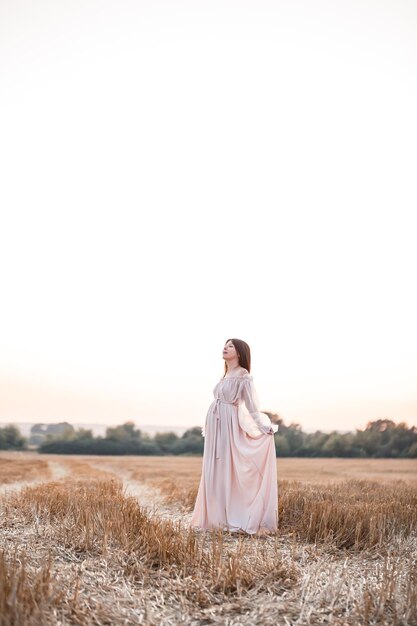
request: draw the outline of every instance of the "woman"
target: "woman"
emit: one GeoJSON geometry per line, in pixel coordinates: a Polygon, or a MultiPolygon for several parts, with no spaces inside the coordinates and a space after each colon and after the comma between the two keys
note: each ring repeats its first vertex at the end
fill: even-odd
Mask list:
{"type": "Polygon", "coordinates": [[[273,434],[278,430],[278,425],[272,425],[268,416],[259,411],[259,402],[250,371],[250,349],[247,343],[238,339],[228,339],[222,352],[225,363],[224,375],[213,389],[215,399],[209,407],[203,431],[205,437],[202,472],[197,496],[190,525],[204,529],[214,528],[260,535],[277,530],[278,514],[278,496],[275,447],[273,434]]]}

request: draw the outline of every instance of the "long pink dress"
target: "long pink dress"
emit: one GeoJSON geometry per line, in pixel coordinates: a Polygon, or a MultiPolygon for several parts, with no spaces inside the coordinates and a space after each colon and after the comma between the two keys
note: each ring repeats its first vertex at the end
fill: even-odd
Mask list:
{"type": "Polygon", "coordinates": [[[265,433],[272,427],[276,433],[278,425],[272,425],[268,416],[259,411],[259,403],[252,376],[248,373],[242,376],[233,376],[222,378],[213,389],[214,399],[208,410],[203,433],[205,437],[202,472],[197,496],[191,520],[191,525],[202,529],[219,528],[232,531],[243,530],[252,535],[262,530],[276,531],[278,523],[278,495],[275,446],[273,435],[265,433]]]}

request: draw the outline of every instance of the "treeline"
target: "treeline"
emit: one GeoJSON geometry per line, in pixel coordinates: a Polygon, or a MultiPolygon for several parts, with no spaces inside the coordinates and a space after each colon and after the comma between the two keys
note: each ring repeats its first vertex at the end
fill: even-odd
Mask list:
{"type": "Polygon", "coordinates": [[[408,427],[405,422],[397,423],[389,419],[382,419],[369,422],[363,430],[359,429],[354,432],[342,433],[335,431],[328,433],[317,431],[313,433],[304,433],[299,424],[286,425],[280,420],[278,432],[275,436],[275,443],[277,456],[284,457],[349,457],[372,458],[417,458],[417,426],[408,427]]]}
{"type": "MultiPolygon", "coordinates": [[[[299,424],[286,425],[276,414],[269,414],[272,421],[279,424],[278,432],[274,435],[277,457],[350,457],[373,458],[417,458],[417,427],[384,419],[369,422],[364,429],[358,429],[354,432],[342,433],[335,431],[328,433],[317,431],[313,433],[305,433],[299,424]]],[[[75,430],[73,426],[65,422],[48,429],[40,434],[40,426],[36,425],[39,438],[38,452],[45,453],[115,455],[203,455],[204,442],[200,427],[189,428],[181,437],[173,432],[158,433],[151,437],[136,427],[133,422],[127,422],[118,426],[106,428],[106,436],[93,436],[92,430],[82,428],[75,430]]],[[[0,429],[0,449],[27,449],[27,441],[15,426],[10,425],[0,429]]]]}
{"type": "Polygon", "coordinates": [[[200,427],[195,427],[188,430],[180,437],[175,432],[157,433],[152,438],[147,434],[136,428],[133,422],[127,422],[119,426],[106,428],[106,437],[99,436],[94,437],[91,430],[81,428],[73,432],[68,431],[57,437],[48,434],[45,441],[39,445],[38,451],[48,453],[83,454],[112,455],[145,455],[186,454],[199,455],[203,453],[204,440],[202,436],[200,427]]]}

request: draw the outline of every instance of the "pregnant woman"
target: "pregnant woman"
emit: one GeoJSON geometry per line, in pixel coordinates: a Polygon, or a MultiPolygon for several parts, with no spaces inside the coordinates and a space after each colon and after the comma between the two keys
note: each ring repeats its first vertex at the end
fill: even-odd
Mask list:
{"type": "Polygon", "coordinates": [[[250,349],[247,343],[238,339],[228,339],[222,352],[225,363],[223,376],[213,389],[214,399],[208,410],[203,433],[205,438],[202,471],[198,492],[190,525],[204,529],[214,528],[250,534],[264,535],[277,529],[278,517],[278,496],[275,447],[273,434],[278,430],[278,426],[272,424],[268,416],[259,411],[259,401],[250,371],[250,349]]]}

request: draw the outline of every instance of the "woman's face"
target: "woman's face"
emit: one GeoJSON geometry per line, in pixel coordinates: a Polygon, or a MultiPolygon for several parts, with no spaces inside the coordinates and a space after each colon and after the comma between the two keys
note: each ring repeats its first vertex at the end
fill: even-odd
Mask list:
{"type": "Polygon", "coordinates": [[[225,345],[223,351],[223,358],[227,361],[229,361],[235,358],[239,358],[235,347],[231,341],[228,341],[225,345]]]}

